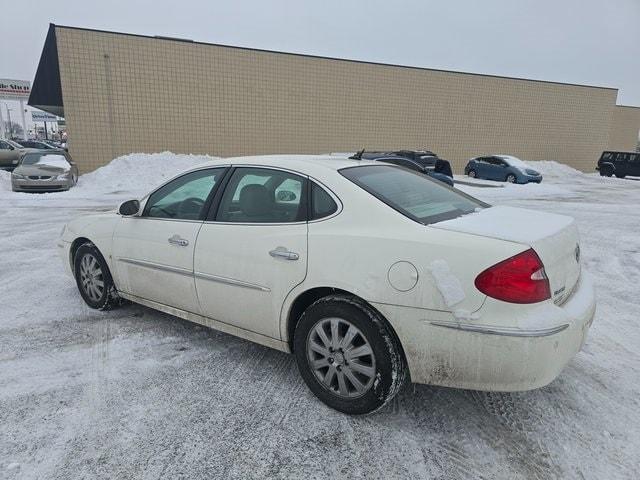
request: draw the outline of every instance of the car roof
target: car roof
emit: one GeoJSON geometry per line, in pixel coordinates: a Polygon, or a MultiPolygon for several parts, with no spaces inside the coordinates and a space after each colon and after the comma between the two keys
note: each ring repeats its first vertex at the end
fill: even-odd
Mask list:
{"type": "Polygon", "coordinates": [[[349,158],[345,155],[288,155],[269,155],[234,157],[222,158],[210,161],[198,166],[200,168],[208,166],[225,165],[252,165],[283,168],[292,170],[309,175],[326,173],[330,171],[336,171],[345,168],[366,165],[376,165],[380,162],[365,159],[359,160],[349,158]]]}

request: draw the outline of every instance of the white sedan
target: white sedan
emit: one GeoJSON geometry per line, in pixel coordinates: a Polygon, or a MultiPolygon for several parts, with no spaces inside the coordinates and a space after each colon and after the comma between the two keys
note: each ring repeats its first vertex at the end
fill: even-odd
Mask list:
{"type": "Polygon", "coordinates": [[[79,218],[67,224],[58,243],[65,265],[75,278],[82,297],[91,308],[108,309],[125,299],[295,355],[300,372],[312,392],[328,405],[345,413],[360,414],[374,411],[390,400],[406,381],[480,390],[511,391],[538,388],[551,382],[582,346],[595,312],[594,290],[588,276],[581,273],[578,233],[573,218],[515,208],[491,206],[415,172],[377,162],[318,156],[264,156],[218,160],[188,171],[163,184],[142,199],[123,202],[118,211],[79,218]]]}

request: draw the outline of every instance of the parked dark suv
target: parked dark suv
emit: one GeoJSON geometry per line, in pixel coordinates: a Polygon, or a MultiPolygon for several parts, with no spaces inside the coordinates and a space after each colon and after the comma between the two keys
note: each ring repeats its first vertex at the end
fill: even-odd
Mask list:
{"type": "Polygon", "coordinates": [[[446,160],[439,158],[435,153],[425,150],[418,151],[406,150],[397,150],[395,151],[372,151],[363,153],[362,158],[400,165],[410,169],[424,173],[453,187],[453,175],[450,163],[446,160]]]}
{"type": "Polygon", "coordinates": [[[606,151],[602,153],[597,165],[596,170],[599,170],[601,176],[605,176],[610,177],[614,175],[619,178],[623,178],[627,175],[634,176],[640,176],[640,153],[634,152],[620,152],[606,151]]]}

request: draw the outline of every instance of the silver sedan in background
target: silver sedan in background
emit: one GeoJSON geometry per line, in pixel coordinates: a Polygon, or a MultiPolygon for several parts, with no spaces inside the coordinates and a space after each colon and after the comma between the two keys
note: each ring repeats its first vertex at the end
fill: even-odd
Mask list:
{"type": "Polygon", "coordinates": [[[63,191],[68,190],[76,184],[78,179],[78,168],[67,152],[60,150],[42,150],[38,151],[27,151],[21,157],[18,165],[13,171],[11,177],[13,191],[31,192],[38,191],[63,191]]]}

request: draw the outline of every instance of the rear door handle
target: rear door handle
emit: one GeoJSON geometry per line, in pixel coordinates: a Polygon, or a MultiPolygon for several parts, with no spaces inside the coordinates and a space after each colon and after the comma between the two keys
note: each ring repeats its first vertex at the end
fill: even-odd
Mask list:
{"type": "Polygon", "coordinates": [[[189,245],[189,241],[183,238],[176,234],[169,238],[168,241],[171,245],[181,246],[185,247],[189,245]]]}
{"type": "Polygon", "coordinates": [[[298,260],[299,256],[298,253],[287,250],[285,247],[277,247],[276,249],[269,251],[269,255],[275,258],[282,258],[288,260],[298,260]]]}

